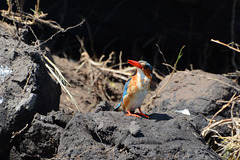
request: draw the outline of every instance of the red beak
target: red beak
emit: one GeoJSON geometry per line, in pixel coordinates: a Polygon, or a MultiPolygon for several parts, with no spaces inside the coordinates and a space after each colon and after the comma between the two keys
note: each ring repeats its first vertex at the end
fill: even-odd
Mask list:
{"type": "Polygon", "coordinates": [[[128,60],[128,63],[141,69],[144,67],[138,62],[133,60],[132,60],[128,60]]]}

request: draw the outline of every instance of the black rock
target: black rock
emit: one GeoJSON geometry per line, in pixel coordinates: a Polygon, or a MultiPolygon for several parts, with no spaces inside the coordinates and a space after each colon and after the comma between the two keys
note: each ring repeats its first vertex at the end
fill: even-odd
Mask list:
{"type": "Polygon", "coordinates": [[[33,120],[29,127],[25,130],[21,134],[16,136],[14,140],[13,146],[10,152],[10,159],[42,159],[51,158],[55,156],[56,156],[57,151],[59,143],[61,133],[63,132],[63,128],[70,119],[70,116],[59,111],[58,112],[52,111],[46,116],[38,114],[38,113],[35,115],[33,120]]]}
{"type": "Polygon", "coordinates": [[[96,106],[95,113],[97,113],[101,111],[109,111],[114,109],[113,105],[112,107],[106,100],[101,102],[96,106]]]}
{"type": "Polygon", "coordinates": [[[10,140],[11,142],[12,133],[20,131],[28,123],[30,123],[33,117],[37,112],[42,114],[46,114],[52,110],[58,110],[61,91],[60,86],[50,77],[43,61],[42,55],[46,53],[33,46],[27,45],[20,40],[16,40],[11,37],[4,29],[0,27],[0,70],[0,113],[0,160],[8,154],[11,147],[10,140]]]}
{"type": "Polygon", "coordinates": [[[142,118],[138,118],[127,116],[122,112],[107,111],[101,111],[97,113],[90,113],[86,114],[78,113],[70,120],[61,136],[60,143],[58,150],[58,154],[59,158],[69,159],[70,158],[95,159],[202,159],[221,159],[204,141],[200,135],[200,131],[195,128],[196,124],[192,121],[183,116],[179,116],[172,119],[162,120],[156,120],[156,115],[154,115],[154,120],[150,114],[150,119],[142,118]]]}

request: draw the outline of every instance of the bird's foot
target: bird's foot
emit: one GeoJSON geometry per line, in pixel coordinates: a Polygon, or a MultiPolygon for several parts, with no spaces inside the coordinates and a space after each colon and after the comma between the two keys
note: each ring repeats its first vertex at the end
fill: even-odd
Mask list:
{"type": "Polygon", "coordinates": [[[138,114],[143,116],[149,119],[149,116],[145,114],[141,113],[138,113],[138,114]]]}
{"type": "Polygon", "coordinates": [[[138,114],[143,116],[149,119],[149,116],[143,113],[142,112],[140,108],[139,109],[140,114],[139,112],[138,114]]]}
{"type": "Polygon", "coordinates": [[[140,116],[136,114],[133,114],[129,111],[128,110],[126,115],[136,117],[140,118],[140,116]]]}

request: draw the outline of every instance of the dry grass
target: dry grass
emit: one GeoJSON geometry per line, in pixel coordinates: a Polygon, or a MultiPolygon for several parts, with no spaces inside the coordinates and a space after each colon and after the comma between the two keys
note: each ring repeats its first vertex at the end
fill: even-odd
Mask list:
{"type": "Polygon", "coordinates": [[[239,117],[235,117],[234,112],[234,107],[239,106],[236,104],[240,102],[240,95],[236,96],[236,94],[234,94],[232,98],[214,115],[210,121],[208,126],[204,128],[201,134],[205,138],[211,135],[207,142],[212,146],[217,146],[216,152],[225,159],[239,159],[240,157],[240,119],[239,117]],[[231,117],[229,118],[216,121],[214,119],[219,113],[223,112],[225,108],[231,108],[231,117]],[[227,136],[222,136],[219,132],[223,126],[228,126],[231,131],[231,135],[227,136]],[[220,140],[221,142],[218,141],[220,140]]]}
{"type": "MultiPolygon", "coordinates": [[[[239,106],[240,99],[240,95],[237,95],[237,93],[235,93],[230,100],[226,102],[222,101],[222,103],[225,103],[220,110],[216,113],[214,115],[211,119],[207,127],[205,127],[201,133],[204,138],[209,138],[207,142],[211,147],[216,148],[216,152],[224,159],[229,159],[236,160],[240,159],[240,122],[239,113],[237,112],[236,111],[239,111],[239,108],[235,109],[235,113],[234,112],[234,108],[239,106]],[[231,114],[229,118],[219,120],[217,121],[213,119],[227,108],[231,110],[231,114]],[[230,135],[226,136],[221,135],[219,132],[223,126],[227,126],[230,130],[231,131],[230,135]]],[[[212,39],[211,41],[227,47],[237,52],[240,52],[240,51],[238,47],[239,46],[234,43],[227,44],[219,41],[218,40],[214,40],[212,39]]]]}

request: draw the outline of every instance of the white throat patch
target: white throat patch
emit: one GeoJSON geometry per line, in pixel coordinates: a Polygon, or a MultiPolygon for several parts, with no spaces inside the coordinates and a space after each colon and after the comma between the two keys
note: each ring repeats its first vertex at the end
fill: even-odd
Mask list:
{"type": "Polygon", "coordinates": [[[142,84],[142,86],[137,86],[139,87],[146,86],[144,85],[149,84],[150,79],[147,77],[141,69],[137,68],[137,76],[139,77],[140,83],[137,84],[142,84]]]}

